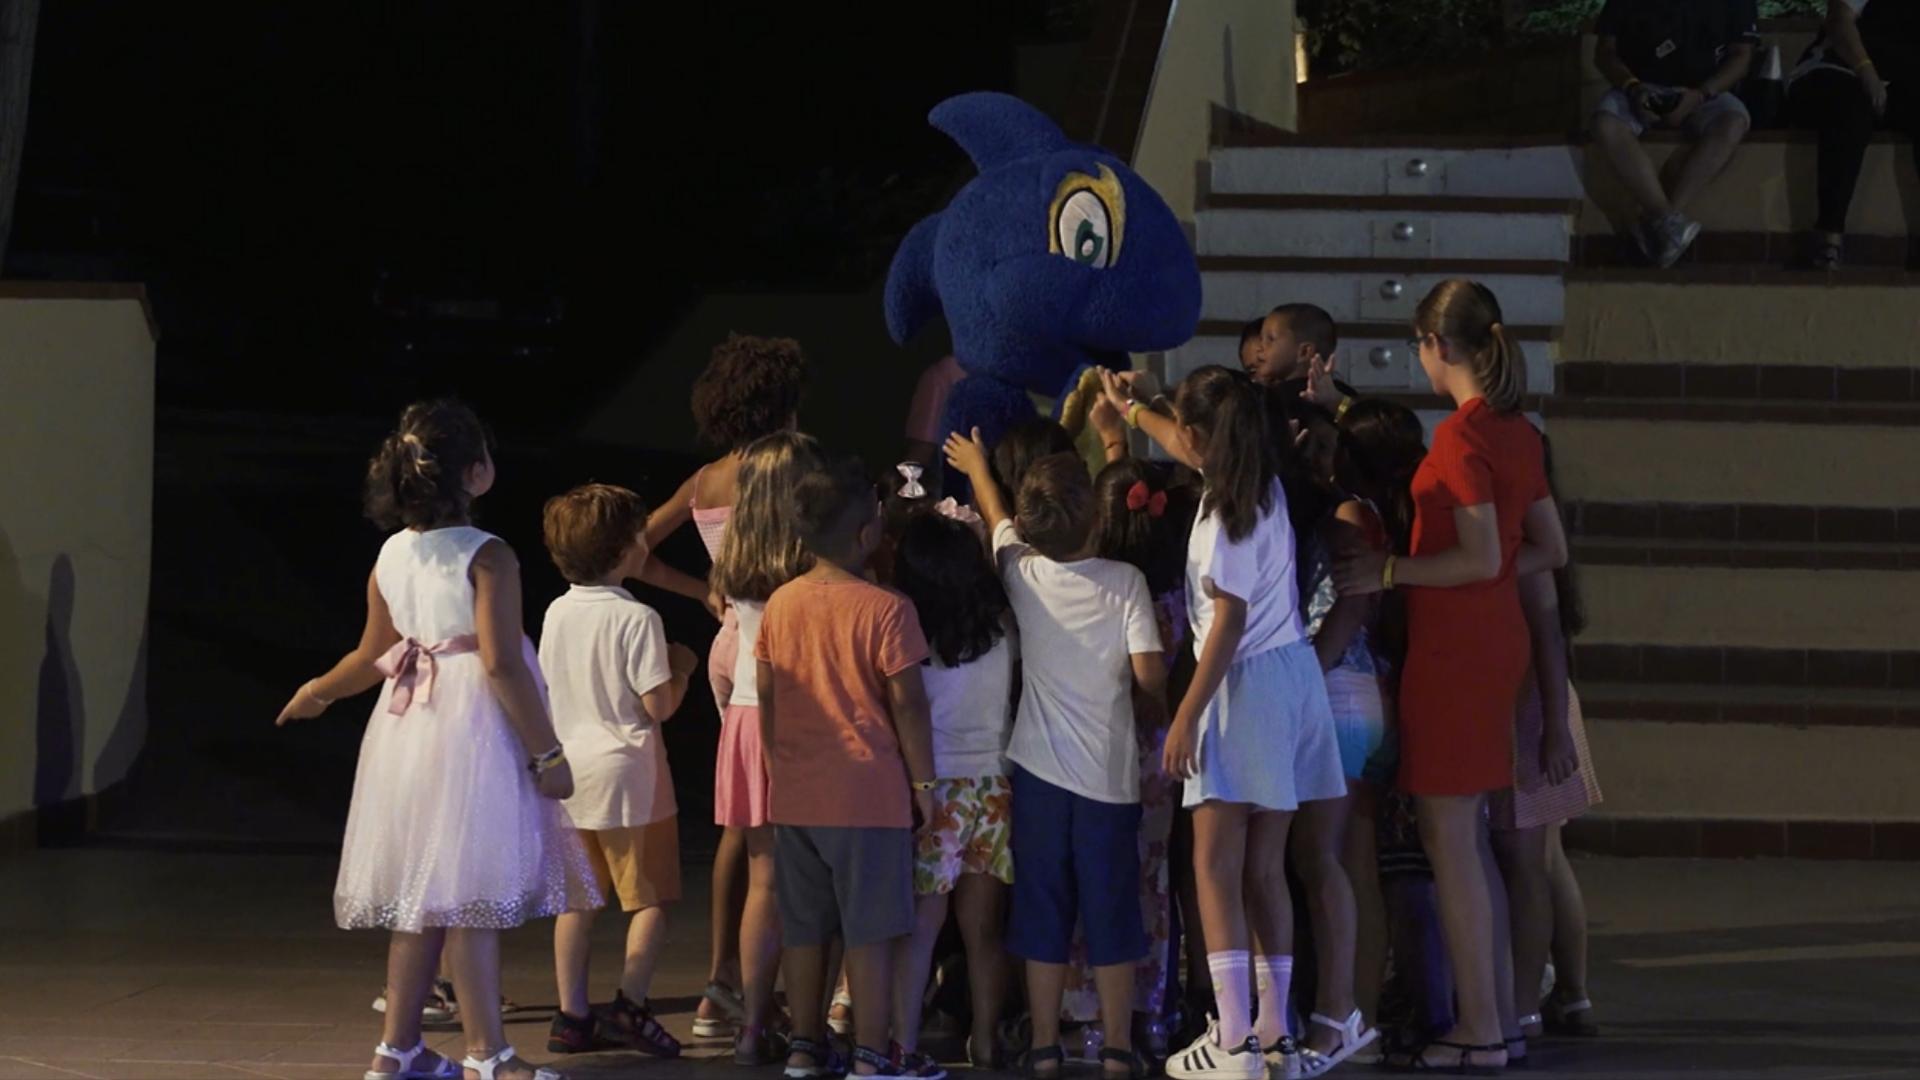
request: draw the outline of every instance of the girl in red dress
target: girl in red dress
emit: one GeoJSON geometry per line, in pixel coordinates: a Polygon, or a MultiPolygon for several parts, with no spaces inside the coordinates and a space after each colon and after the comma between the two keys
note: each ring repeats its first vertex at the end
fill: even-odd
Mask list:
{"type": "Polygon", "coordinates": [[[1511,963],[1495,963],[1505,935],[1496,935],[1495,896],[1504,901],[1485,826],[1486,795],[1511,785],[1512,720],[1532,649],[1517,586],[1519,576],[1560,567],[1567,555],[1559,512],[1546,487],[1539,433],[1519,411],[1526,390],[1524,358],[1502,325],[1498,301],[1487,287],[1456,278],[1439,284],[1418,307],[1414,323],[1422,366],[1435,391],[1454,400],[1458,411],[1435,428],[1429,453],[1413,480],[1416,520],[1409,557],[1360,554],[1342,564],[1335,577],[1343,594],[1364,595],[1398,587],[1406,589],[1408,648],[1400,692],[1400,787],[1416,798],[1422,839],[1434,869],[1445,937],[1456,979],[1459,1008],[1454,1030],[1396,1063],[1412,1069],[1499,1068],[1523,1051],[1524,1042],[1508,1043],[1513,995],[1497,990],[1496,968],[1511,978],[1511,963]]]}

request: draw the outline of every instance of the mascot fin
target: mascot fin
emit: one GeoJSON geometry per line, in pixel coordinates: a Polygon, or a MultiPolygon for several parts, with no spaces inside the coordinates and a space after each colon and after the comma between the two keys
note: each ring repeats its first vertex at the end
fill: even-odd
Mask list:
{"type": "Polygon", "coordinates": [[[891,263],[885,285],[884,305],[888,331],[895,344],[904,344],[932,319],[944,311],[933,280],[934,250],[942,215],[935,213],[919,221],[904,238],[891,263]]]}
{"type": "Polygon", "coordinates": [[[1058,126],[1042,112],[1022,100],[1002,93],[982,91],[962,94],[943,101],[929,113],[929,123],[959,144],[982,173],[1010,161],[1040,155],[1070,146],[1070,142],[1058,126]]]}

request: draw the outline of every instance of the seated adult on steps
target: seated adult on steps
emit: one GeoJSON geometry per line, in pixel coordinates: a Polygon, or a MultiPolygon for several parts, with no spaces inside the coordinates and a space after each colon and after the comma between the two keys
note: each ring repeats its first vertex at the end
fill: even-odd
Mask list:
{"type": "Polygon", "coordinates": [[[1631,233],[1647,260],[1664,268],[1673,265],[1696,239],[1701,226],[1683,211],[1723,169],[1751,125],[1748,110],[1732,90],[1746,76],[1757,39],[1757,0],[1608,0],[1597,21],[1596,66],[1614,87],[1598,103],[1591,127],[1595,142],[1634,200],[1641,215],[1631,233]],[[1690,143],[1674,155],[1661,175],[1638,139],[1655,127],[1684,132],[1690,143]]]}
{"type": "MultiPolygon", "coordinates": [[[[1817,195],[1819,212],[1812,239],[1812,262],[1817,268],[1834,269],[1840,264],[1847,216],[1871,138],[1876,128],[1890,128],[1913,138],[1920,133],[1920,93],[1911,80],[1920,77],[1920,6],[1908,0],[1830,0],[1825,26],[1789,78],[1789,109],[1796,125],[1818,132],[1817,195]]],[[[1920,139],[1914,141],[1915,158],[1920,159],[1920,139]]]]}

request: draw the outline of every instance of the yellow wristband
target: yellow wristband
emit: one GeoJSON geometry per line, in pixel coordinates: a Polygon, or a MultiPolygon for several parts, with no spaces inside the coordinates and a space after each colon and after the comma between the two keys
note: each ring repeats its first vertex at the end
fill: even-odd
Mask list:
{"type": "Polygon", "coordinates": [[[1125,420],[1129,427],[1138,428],[1137,415],[1138,411],[1145,408],[1144,404],[1135,400],[1129,406],[1125,414],[1125,420]]]}
{"type": "Polygon", "coordinates": [[[936,787],[937,781],[933,780],[926,780],[922,781],[912,781],[912,787],[914,791],[931,791],[936,787]]]}
{"type": "Polygon", "coordinates": [[[1394,573],[1398,556],[1389,555],[1383,567],[1382,580],[1383,589],[1389,591],[1394,588],[1394,573]]]}
{"type": "Polygon", "coordinates": [[[1353,403],[1353,399],[1344,395],[1334,411],[1334,419],[1337,424],[1344,418],[1353,403]]]}
{"type": "Polygon", "coordinates": [[[1875,62],[1869,57],[1853,67],[1853,73],[1858,74],[1875,68],[1875,62]]]}

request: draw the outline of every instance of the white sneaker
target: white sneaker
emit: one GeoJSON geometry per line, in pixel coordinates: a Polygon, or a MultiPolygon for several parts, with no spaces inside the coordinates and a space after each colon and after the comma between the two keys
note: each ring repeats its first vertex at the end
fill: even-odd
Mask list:
{"type": "Polygon", "coordinates": [[[1268,1073],[1267,1062],[1257,1037],[1249,1035],[1243,1043],[1231,1050],[1222,1047],[1218,1041],[1218,1022],[1216,1018],[1210,1021],[1208,1031],[1188,1047],[1168,1060],[1165,1067],[1167,1075],[1178,1080],[1266,1080],[1268,1073]]]}

